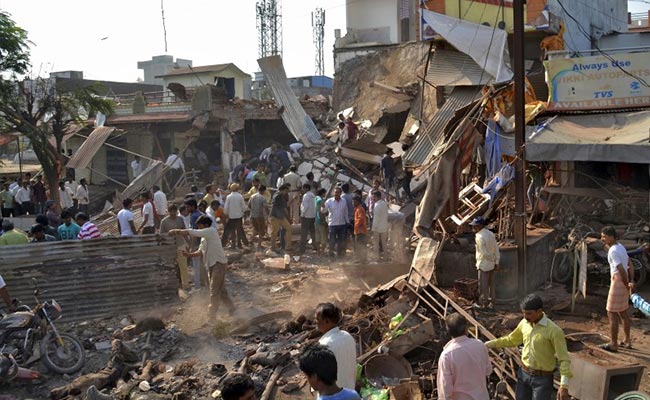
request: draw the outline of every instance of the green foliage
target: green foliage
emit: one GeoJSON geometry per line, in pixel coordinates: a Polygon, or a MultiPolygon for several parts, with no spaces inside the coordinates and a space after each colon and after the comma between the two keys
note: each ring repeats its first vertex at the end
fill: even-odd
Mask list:
{"type": "Polygon", "coordinates": [[[27,38],[27,32],[23,29],[17,26],[8,13],[0,11],[0,72],[9,72],[21,74],[25,73],[29,67],[29,42],[27,38]]]}

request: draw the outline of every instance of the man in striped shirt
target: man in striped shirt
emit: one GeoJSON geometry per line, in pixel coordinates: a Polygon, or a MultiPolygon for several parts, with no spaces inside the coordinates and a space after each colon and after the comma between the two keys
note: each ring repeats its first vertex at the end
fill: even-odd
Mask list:
{"type": "Polygon", "coordinates": [[[100,233],[98,229],[94,223],[90,222],[90,219],[88,215],[84,213],[78,213],[75,218],[78,225],[82,227],[78,235],[78,239],[83,240],[99,238],[100,237],[100,233]]]}

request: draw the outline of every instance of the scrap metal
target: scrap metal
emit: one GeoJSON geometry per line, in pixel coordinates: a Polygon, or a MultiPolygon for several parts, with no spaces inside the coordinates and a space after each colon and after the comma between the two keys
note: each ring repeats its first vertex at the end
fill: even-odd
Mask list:
{"type": "Polygon", "coordinates": [[[73,155],[66,165],[67,168],[86,168],[91,163],[94,156],[111,134],[116,128],[103,126],[94,129],[90,134],[87,139],[73,155]]]}
{"type": "Polygon", "coordinates": [[[284,68],[281,57],[277,55],[258,59],[258,63],[274,95],[276,102],[282,111],[281,116],[290,131],[296,139],[301,141],[305,146],[309,147],[314,146],[322,142],[321,136],[313,121],[305,111],[289,86],[287,77],[284,68]]]}
{"type": "Polygon", "coordinates": [[[62,241],[13,246],[6,246],[0,254],[0,273],[10,289],[12,296],[29,305],[32,298],[32,278],[37,278],[40,287],[46,291],[48,296],[57,300],[64,310],[63,317],[64,321],[76,321],[116,316],[174,303],[177,299],[178,282],[175,263],[176,247],[173,240],[160,236],[143,235],[127,238],[104,238],[80,241],[62,241]]]}

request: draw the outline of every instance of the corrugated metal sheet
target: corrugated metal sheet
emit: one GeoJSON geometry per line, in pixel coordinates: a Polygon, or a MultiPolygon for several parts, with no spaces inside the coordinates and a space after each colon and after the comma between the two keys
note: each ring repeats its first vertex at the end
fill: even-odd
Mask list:
{"type": "Polygon", "coordinates": [[[321,136],[313,121],[305,111],[296,97],[292,89],[290,88],[283,64],[280,56],[272,56],[259,59],[258,62],[267,82],[271,89],[278,107],[284,107],[282,114],[282,118],[292,134],[306,146],[310,147],[318,144],[322,142],[321,136]]]}
{"type": "Polygon", "coordinates": [[[67,241],[4,247],[0,255],[0,271],[12,296],[33,307],[33,289],[31,279],[36,278],[43,293],[42,300],[54,298],[62,305],[64,321],[76,321],[122,315],[139,311],[144,311],[176,302],[178,284],[175,262],[176,247],[170,239],[153,235],[125,238],[104,238],[87,241],[67,241]]]}
{"type": "Polygon", "coordinates": [[[402,158],[407,165],[423,165],[429,158],[433,152],[444,141],[444,129],[454,115],[455,111],[469,104],[476,99],[481,97],[481,93],[479,87],[455,87],[443,105],[434,116],[431,122],[420,128],[420,132],[417,137],[413,146],[409,148],[402,158]]]}
{"type": "Polygon", "coordinates": [[[114,127],[109,127],[104,126],[95,128],[77,151],[73,155],[66,165],[66,168],[86,168],[91,162],[94,156],[110,135],[115,129],[114,127]]]}
{"type": "Polygon", "coordinates": [[[137,195],[147,190],[150,190],[153,185],[159,184],[162,177],[163,163],[159,161],[153,161],[143,172],[143,173],[130,183],[128,187],[121,193],[121,199],[132,198],[130,199],[135,199],[137,195]]]}
{"type": "Polygon", "coordinates": [[[494,81],[494,77],[482,69],[471,57],[464,53],[455,51],[441,50],[436,50],[432,55],[429,63],[426,80],[436,86],[482,86],[494,81]]]}

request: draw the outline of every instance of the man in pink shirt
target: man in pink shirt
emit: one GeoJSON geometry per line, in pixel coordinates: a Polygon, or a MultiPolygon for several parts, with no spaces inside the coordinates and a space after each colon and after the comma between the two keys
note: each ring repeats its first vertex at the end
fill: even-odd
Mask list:
{"type": "Polygon", "coordinates": [[[437,378],[438,400],[489,400],[486,382],[486,378],[492,373],[492,369],[487,349],[481,341],[467,336],[467,321],[461,314],[453,313],[446,318],[447,333],[453,338],[445,346],[439,358],[437,378]]]}

